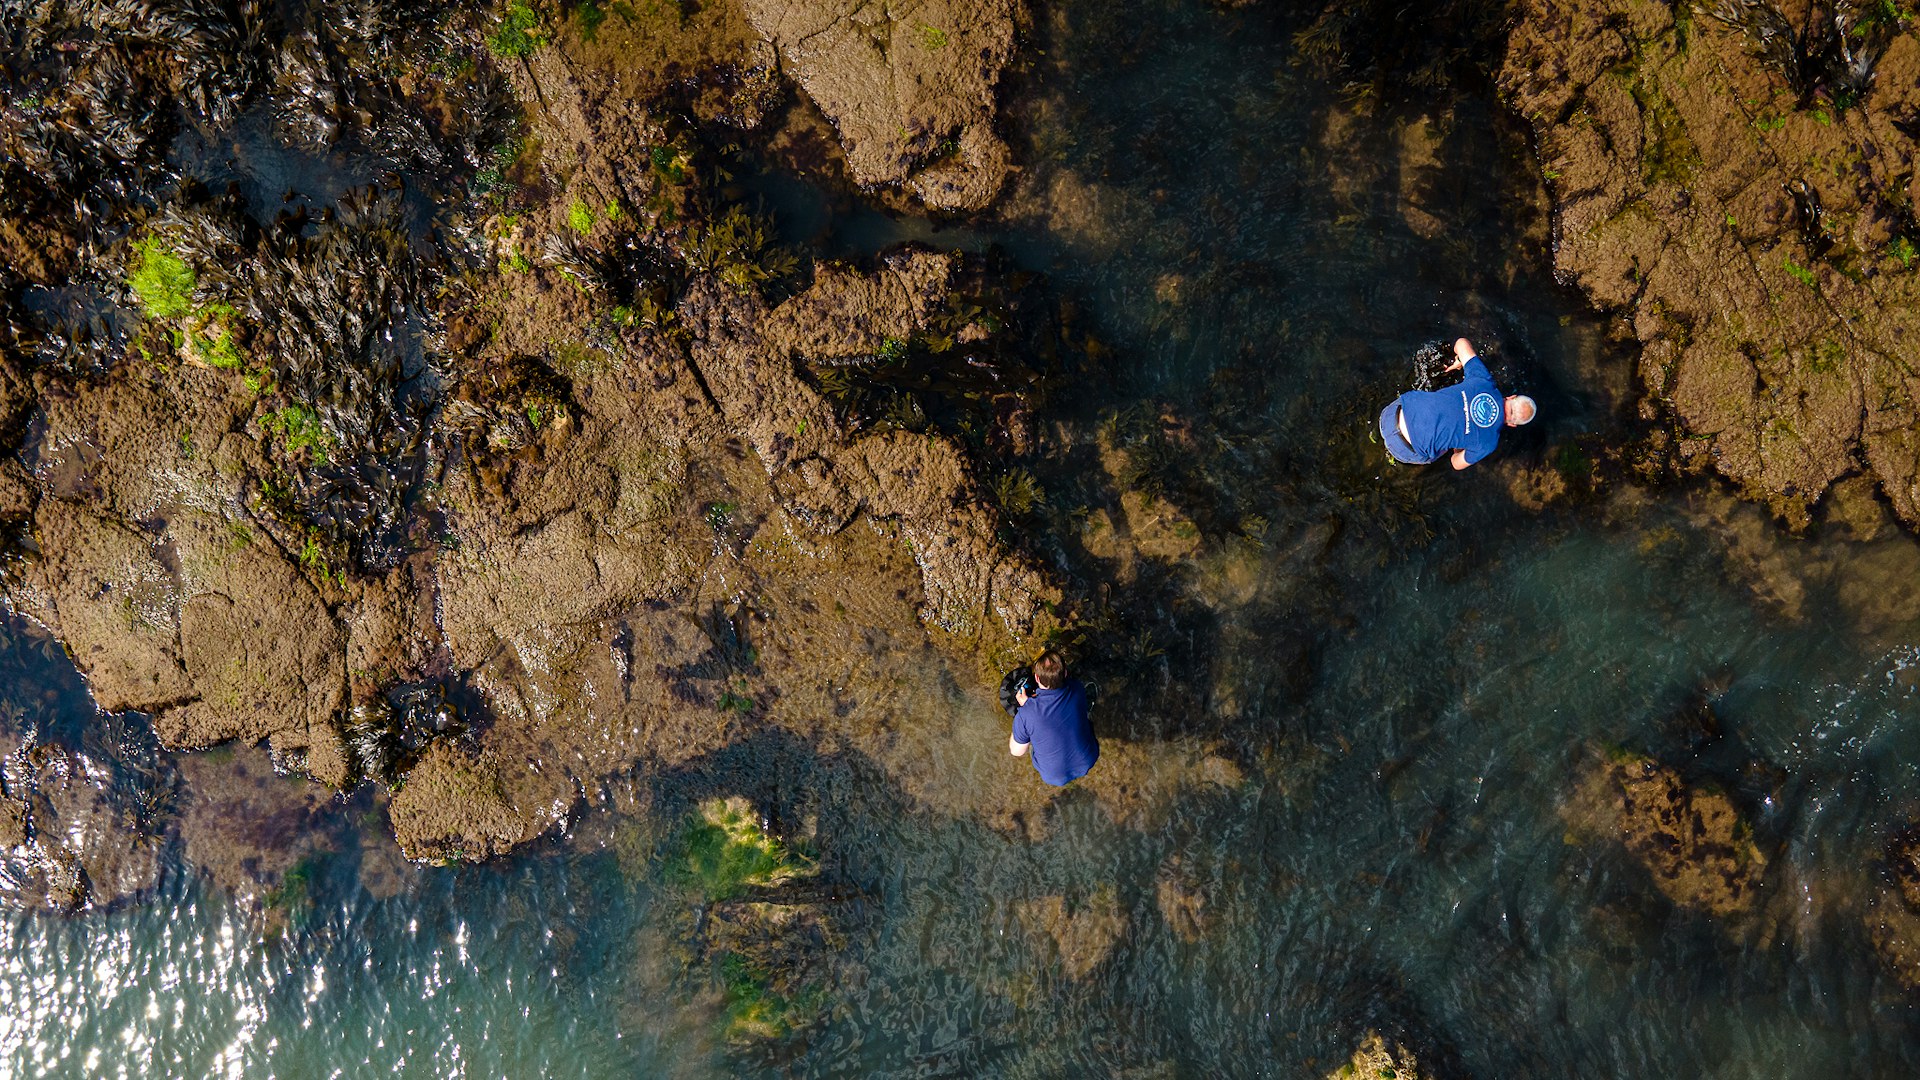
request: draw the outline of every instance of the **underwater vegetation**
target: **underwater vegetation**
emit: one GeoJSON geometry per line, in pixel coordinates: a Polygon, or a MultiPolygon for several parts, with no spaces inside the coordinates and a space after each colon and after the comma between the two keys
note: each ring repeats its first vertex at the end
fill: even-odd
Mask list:
{"type": "Polygon", "coordinates": [[[710,221],[696,226],[685,252],[687,263],[697,271],[712,273],[729,286],[742,291],[778,283],[795,275],[799,269],[799,258],[789,249],[778,243],[770,219],[750,212],[743,206],[735,204],[725,208],[710,221]]]}
{"type": "Polygon", "coordinates": [[[781,1039],[819,1014],[827,995],[824,987],[811,987],[794,997],[778,992],[770,975],[740,953],[728,953],[721,960],[720,973],[725,1003],[724,1036],[730,1041],[781,1039]]]}
{"type": "Polygon", "coordinates": [[[744,798],[711,799],[701,804],[679,837],[676,852],[670,860],[680,878],[709,901],[727,900],[751,887],[770,886],[811,873],[816,868],[811,859],[781,842],[765,830],[744,798]]]}
{"type": "Polygon", "coordinates": [[[1448,0],[1412,7],[1387,0],[1361,0],[1355,3],[1327,3],[1292,37],[1302,61],[1337,80],[1343,95],[1360,100],[1410,100],[1472,80],[1482,79],[1503,52],[1505,31],[1515,5],[1508,0],[1448,0]]]}

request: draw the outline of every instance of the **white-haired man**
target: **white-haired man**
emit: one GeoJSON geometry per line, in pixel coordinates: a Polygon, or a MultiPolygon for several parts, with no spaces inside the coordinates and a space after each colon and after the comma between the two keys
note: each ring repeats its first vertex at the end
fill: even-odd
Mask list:
{"type": "Polygon", "coordinates": [[[1380,413],[1380,435],[1391,457],[1407,464],[1428,464],[1450,451],[1452,468],[1462,471],[1496,449],[1502,427],[1518,427],[1533,420],[1538,410],[1532,398],[1522,395],[1503,396],[1469,340],[1463,337],[1454,342],[1455,362],[1446,369],[1463,371],[1463,381],[1440,391],[1406,391],[1380,413]]]}

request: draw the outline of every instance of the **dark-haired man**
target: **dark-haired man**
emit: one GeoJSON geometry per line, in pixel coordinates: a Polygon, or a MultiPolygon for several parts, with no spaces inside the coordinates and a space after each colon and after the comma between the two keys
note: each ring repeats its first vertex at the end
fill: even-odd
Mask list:
{"type": "Polygon", "coordinates": [[[1032,672],[1036,687],[1030,696],[1023,687],[1015,693],[1019,708],[1015,713],[1009,750],[1014,757],[1032,753],[1033,764],[1045,783],[1061,787],[1087,774],[1099,757],[1098,741],[1091,728],[1086,690],[1079,680],[1068,678],[1063,660],[1055,653],[1047,650],[1033,663],[1032,672]]]}

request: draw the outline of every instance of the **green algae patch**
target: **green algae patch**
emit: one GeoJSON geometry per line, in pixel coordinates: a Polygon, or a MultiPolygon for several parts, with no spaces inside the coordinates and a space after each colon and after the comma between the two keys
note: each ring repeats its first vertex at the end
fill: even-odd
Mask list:
{"type": "Polygon", "coordinates": [[[547,43],[548,37],[537,12],[528,4],[519,0],[515,0],[507,5],[502,23],[487,40],[487,47],[494,56],[503,59],[525,58],[547,43]]]}
{"type": "Polygon", "coordinates": [[[827,997],[823,988],[810,987],[791,997],[774,989],[771,978],[743,955],[729,952],[721,961],[721,976],[725,999],[724,1036],[731,1042],[778,1039],[787,1036],[819,1014],[827,997]]]}
{"type": "Polygon", "coordinates": [[[336,447],[336,440],[323,424],[317,412],[312,408],[297,404],[291,404],[263,415],[261,422],[262,427],[283,437],[289,454],[307,454],[317,464],[325,464],[336,447]]]}
{"type": "Polygon", "coordinates": [[[747,801],[737,796],[706,801],[681,835],[678,855],[672,863],[676,875],[699,890],[710,901],[725,900],[752,886],[768,886],[812,873],[815,868],[811,860],[763,830],[747,801]]]}
{"type": "Polygon", "coordinates": [[[148,316],[155,319],[166,320],[184,315],[192,308],[191,295],[197,280],[192,266],[179,256],[166,248],[157,237],[150,237],[134,246],[139,259],[127,282],[139,299],[148,316]]]}
{"type": "Polygon", "coordinates": [[[583,236],[591,232],[597,220],[594,211],[583,199],[575,197],[567,209],[567,226],[576,233],[583,236]]]}
{"type": "Polygon", "coordinates": [[[176,343],[184,358],[221,370],[238,370],[243,367],[244,359],[237,343],[234,324],[239,316],[233,307],[223,303],[213,303],[194,310],[179,332],[176,343]]]}

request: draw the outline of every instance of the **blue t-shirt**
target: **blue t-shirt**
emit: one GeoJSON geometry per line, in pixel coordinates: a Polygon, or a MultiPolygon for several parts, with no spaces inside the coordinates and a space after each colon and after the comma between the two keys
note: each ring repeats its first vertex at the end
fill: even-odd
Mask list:
{"type": "Polygon", "coordinates": [[[1409,391],[1397,399],[1412,449],[1426,460],[1434,460],[1453,450],[1464,450],[1467,464],[1479,461],[1495,450],[1504,421],[1504,397],[1482,361],[1476,356],[1465,361],[1462,383],[1439,391],[1409,391]]]}
{"type": "Polygon", "coordinates": [[[1090,724],[1088,702],[1084,686],[1077,680],[1069,678],[1061,688],[1053,689],[1039,688],[1015,714],[1012,732],[1015,741],[1031,744],[1030,756],[1044,782],[1057,786],[1064,785],[1087,774],[1098,758],[1099,746],[1090,724]]]}

